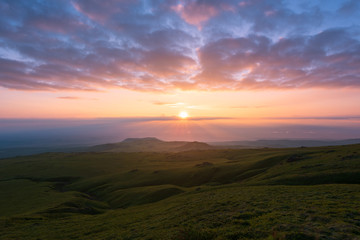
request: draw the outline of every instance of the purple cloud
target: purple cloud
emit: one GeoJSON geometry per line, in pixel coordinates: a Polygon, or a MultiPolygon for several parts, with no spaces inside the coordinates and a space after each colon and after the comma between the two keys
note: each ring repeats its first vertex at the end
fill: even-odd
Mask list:
{"type": "Polygon", "coordinates": [[[360,60],[359,56],[360,50],[360,42],[351,37],[350,29],[329,29],[312,36],[298,36],[281,39],[275,42],[264,36],[253,35],[246,38],[229,38],[210,43],[202,47],[199,52],[200,60],[202,71],[193,78],[207,89],[216,86],[226,89],[281,88],[339,87],[346,86],[359,86],[360,68],[360,60]]]}
{"type": "Polygon", "coordinates": [[[332,2],[325,6],[310,1],[300,5],[293,1],[227,0],[223,1],[185,0],[173,0],[169,1],[155,0],[150,1],[112,0],[104,2],[79,0],[67,1],[40,1],[34,2],[4,0],[0,4],[0,87],[23,90],[98,90],[117,87],[143,91],[168,91],[174,89],[232,90],[251,89],[360,87],[360,29],[356,22],[359,17],[359,4],[355,1],[345,1],[341,4],[332,2]]]}

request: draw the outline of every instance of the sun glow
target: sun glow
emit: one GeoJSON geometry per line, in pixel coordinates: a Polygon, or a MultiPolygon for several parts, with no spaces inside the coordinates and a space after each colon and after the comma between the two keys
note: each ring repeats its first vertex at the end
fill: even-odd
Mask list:
{"type": "Polygon", "coordinates": [[[187,112],[185,111],[181,111],[183,112],[180,112],[178,116],[182,119],[187,119],[189,116],[187,112]]]}

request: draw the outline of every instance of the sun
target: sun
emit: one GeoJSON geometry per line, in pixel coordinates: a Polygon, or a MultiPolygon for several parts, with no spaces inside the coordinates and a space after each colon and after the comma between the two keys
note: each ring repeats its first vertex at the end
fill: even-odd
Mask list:
{"type": "Polygon", "coordinates": [[[182,119],[186,119],[190,116],[189,115],[186,111],[181,111],[183,112],[180,112],[178,116],[182,119]]]}

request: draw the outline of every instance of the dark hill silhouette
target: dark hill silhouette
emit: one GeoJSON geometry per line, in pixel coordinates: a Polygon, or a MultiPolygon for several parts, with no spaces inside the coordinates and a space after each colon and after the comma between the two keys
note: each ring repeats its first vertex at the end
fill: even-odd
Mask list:
{"type": "Polygon", "coordinates": [[[154,143],[156,142],[161,143],[165,142],[157,138],[153,137],[146,137],[144,138],[127,138],[121,142],[124,143],[132,143],[136,142],[134,143],[146,142],[150,142],[154,143]]]}
{"type": "Polygon", "coordinates": [[[216,148],[211,146],[206,143],[200,142],[174,141],[163,141],[156,138],[150,137],[144,138],[128,138],[121,142],[117,143],[113,143],[94,146],[89,148],[89,151],[102,152],[176,152],[196,150],[207,150],[216,148]]]}

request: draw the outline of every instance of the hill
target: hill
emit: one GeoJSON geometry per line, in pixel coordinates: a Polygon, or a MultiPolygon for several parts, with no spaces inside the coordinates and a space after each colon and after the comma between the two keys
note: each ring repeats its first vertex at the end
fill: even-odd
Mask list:
{"type": "Polygon", "coordinates": [[[211,145],[217,146],[221,146],[227,148],[259,148],[263,147],[278,148],[284,148],[305,147],[310,147],[333,146],[347,145],[356,144],[360,144],[360,139],[356,139],[334,140],[319,140],[305,139],[301,140],[285,139],[275,140],[269,139],[271,140],[266,140],[244,141],[232,141],[218,142],[208,143],[211,145]]]}
{"type": "Polygon", "coordinates": [[[335,141],[315,140],[267,140],[245,141],[210,142],[209,143],[180,141],[163,141],[153,137],[149,137],[145,138],[128,138],[121,142],[97,145],[75,144],[61,145],[52,145],[51,141],[48,145],[41,145],[34,143],[35,146],[29,145],[9,147],[9,143],[5,144],[7,147],[1,147],[4,145],[0,145],[0,159],[5,158],[43,153],[48,152],[177,152],[195,150],[224,149],[236,149],[259,148],[269,147],[272,148],[283,148],[306,147],[335,146],[339,145],[360,144],[360,139],[334,140],[335,141]]]}
{"type": "MultiPolygon", "coordinates": [[[[309,148],[263,149],[217,149],[174,152],[95,152],[73,153],[49,153],[0,160],[0,191],[4,197],[0,198],[0,236],[4,239],[358,239],[360,235],[360,145],[309,148]]],[[[161,141],[153,139],[140,140],[147,142],[161,141]]],[[[207,146],[200,143],[195,143],[196,147],[207,146]]],[[[139,140],[129,139],[125,143],[139,140]]],[[[185,144],[186,149],[194,146],[185,144]]]]}
{"type": "Polygon", "coordinates": [[[121,142],[117,143],[113,143],[94,146],[87,149],[88,151],[101,152],[176,152],[194,150],[207,150],[216,148],[205,143],[197,142],[175,141],[163,141],[156,138],[150,137],[145,138],[128,138],[121,142]]]}

